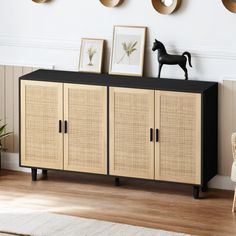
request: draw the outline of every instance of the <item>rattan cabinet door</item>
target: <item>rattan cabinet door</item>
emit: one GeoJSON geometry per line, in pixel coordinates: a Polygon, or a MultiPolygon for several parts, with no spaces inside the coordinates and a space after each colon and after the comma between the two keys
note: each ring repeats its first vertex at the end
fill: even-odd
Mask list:
{"type": "Polygon", "coordinates": [[[115,88],[111,87],[110,90],[110,139],[110,175],[123,176],[148,179],[154,179],[154,142],[153,138],[154,130],[154,91],[150,90],[141,89],[115,88]]]}
{"type": "Polygon", "coordinates": [[[200,176],[201,176],[201,121],[201,94],[163,91],[155,91],[155,125],[158,130],[158,140],[156,140],[155,151],[155,179],[169,181],[196,184],[200,184],[201,182],[200,176]]]}
{"type": "Polygon", "coordinates": [[[103,86],[68,84],[64,84],[64,94],[65,98],[64,103],[64,119],[68,122],[67,131],[64,135],[64,166],[65,170],[94,173],[105,174],[107,173],[107,103],[107,87],[103,86]]]}
{"type": "Polygon", "coordinates": [[[63,134],[59,132],[59,120],[63,120],[63,110],[62,106],[63,96],[63,84],[59,83],[45,82],[21,80],[21,85],[21,165],[26,166],[53,169],[63,169],[63,134]]]}

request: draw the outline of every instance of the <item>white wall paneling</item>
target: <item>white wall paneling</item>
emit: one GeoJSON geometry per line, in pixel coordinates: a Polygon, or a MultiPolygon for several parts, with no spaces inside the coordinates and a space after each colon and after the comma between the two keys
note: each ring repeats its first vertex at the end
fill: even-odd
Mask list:
{"type": "Polygon", "coordinates": [[[37,69],[37,67],[25,67],[5,65],[0,65],[0,114],[1,124],[6,123],[7,125],[6,132],[12,132],[13,134],[9,136],[4,140],[3,144],[9,153],[18,153],[19,149],[19,94],[18,90],[19,90],[18,86],[19,82],[18,78],[23,75],[33,71],[37,69]]]}
{"type": "MultiPolygon", "coordinates": [[[[10,66],[5,66],[5,110],[4,120],[7,125],[6,130],[6,132],[14,132],[14,83],[13,68],[10,66]]],[[[14,135],[9,135],[5,140],[5,148],[7,148],[9,152],[13,152],[14,148],[14,142],[13,144],[14,135]]]]}
{"type": "MultiPolygon", "coordinates": [[[[0,124],[5,121],[5,114],[4,116],[5,112],[5,68],[2,66],[0,66],[0,124]]],[[[2,144],[5,144],[3,141],[2,144]]]]}
{"type": "Polygon", "coordinates": [[[236,132],[236,77],[234,81],[233,78],[225,78],[220,86],[219,93],[219,129],[219,173],[226,176],[229,176],[231,172],[231,168],[233,160],[232,156],[231,139],[232,132],[236,132]]]}

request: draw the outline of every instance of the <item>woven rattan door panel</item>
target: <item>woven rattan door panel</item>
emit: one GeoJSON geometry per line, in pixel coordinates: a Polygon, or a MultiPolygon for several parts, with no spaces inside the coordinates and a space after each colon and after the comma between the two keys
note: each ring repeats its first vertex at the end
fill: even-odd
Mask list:
{"type": "Polygon", "coordinates": [[[156,91],[155,94],[155,123],[156,127],[159,131],[159,142],[156,142],[155,149],[155,178],[158,180],[162,180],[187,183],[196,184],[200,184],[201,182],[200,175],[201,177],[201,141],[200,143],[201,135],[201,94],[176,92],[156,91]]]}
{"type": "Polygon", "coordinates": [[[141,89],[117,88],[110,88],[110,162],[110,173],[111,175],[132,177],[150,179],[154,179],[154,141],[150,140],[150,129],[154,129],[154,91],[141,89]]]}
{"type": "Polygon", "coordinates": [[[64,84],[64,91],[65,98],[64,107],[64,117],[65,121],[68,121],[68,131],[64,136],[64,164],[65,170],[105,174],[107,173],[107,100],[107,87],[103,86],[84,85],[64,84]]]}
{"type": "Polygon", "coordinates": [[[25,166],[38,167],[56,169],[63,169],[63,134],[59,132],[59,126],[58,128],[59,120],[63,119],[62,101],[63,99],[63,84],[58,83],[31,81],[22,81],[21,82],[21,164],[25,166]]]}

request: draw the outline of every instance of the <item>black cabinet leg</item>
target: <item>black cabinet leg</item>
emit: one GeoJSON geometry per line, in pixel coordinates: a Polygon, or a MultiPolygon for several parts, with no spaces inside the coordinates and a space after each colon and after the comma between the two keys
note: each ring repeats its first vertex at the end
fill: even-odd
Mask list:
{"type": "Polygon", "coordinates": [[[201,191],[203,192],[207,192],[208,191],[208,187],[207,183],[205,184],[201,187],[201,191]]]}
{"type": "Polygon", "coordinates": [[[44,176],[47,176],[48,171],[44,169],[43,168],[42,173],[44,176]]]}
{"type": "Polygon", "coordinates": [[[115,177],[115,184],[116,186],[120,186],[120,178],[119,177],[115,177]]]}
{"type": "Polygon", "coordinates": [[[36,168],[32,168],[31,170],[32,176],[32,181],[37,181],[37,169],[36,168]]]}
{"type": "Polygon", "coordinates": [[[195,199],[199,199],[199,196],[200,186],[193,186],[193,198],[195,199]]]}

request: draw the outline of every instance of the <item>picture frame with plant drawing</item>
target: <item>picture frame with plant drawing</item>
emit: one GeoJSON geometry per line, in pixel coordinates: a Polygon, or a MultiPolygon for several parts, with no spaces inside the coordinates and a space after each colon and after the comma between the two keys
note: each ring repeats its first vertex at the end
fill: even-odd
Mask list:
{"type": "Polygon", "coordinates": [[[97,73],[101,73],[102,71],[103,58],[104,44],[105,40],[101,39],[87,38],[82,38],[81,41],[80,57],[79,64],[79,71],[86,72],[97,73]]]}
{"type": "Polygon", "coordinates": [[[111,56],[110,61],[109,74],[125,75],[132,76],[143,76],[143,72],[144,58],[146,38],[146,33],[147,27],[137,26],[114,26],[113,35],[113,42],[111,56]]]}

